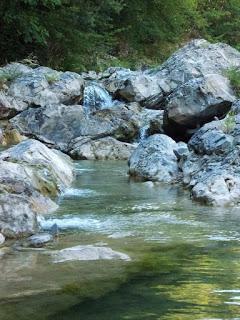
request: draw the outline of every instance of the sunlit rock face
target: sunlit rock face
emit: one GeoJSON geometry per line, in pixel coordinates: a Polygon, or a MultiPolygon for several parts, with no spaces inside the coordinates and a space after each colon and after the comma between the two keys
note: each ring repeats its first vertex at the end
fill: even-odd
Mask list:
{"type": "Polygon", "coordinates": [[[50,198],[58,195],[61,191],[72,183],[73,179],[73,167],[69,157],[55,150],[50,149],[40,142],[35,140],[26,140],[0,154],[0,230],[6,237],[11,238],[26,236],[34,233],[39,229],[37,218],[39,214],[44,214],[52,212],[58,207],[50,198]]]}
{"type": "Polygon", "coordinates": [[[156,135],[151,136],[141,143],[138,147],[133,153],[129,160],[129,173],[131,176],[140,178],[144,180],[149,180],[163,182],[176,182],[178,178],[179,174],[179,170],[177,161],[177,157],[173,150],[178,148],[178,144],[168,136],[156,134],[156,135]]]}

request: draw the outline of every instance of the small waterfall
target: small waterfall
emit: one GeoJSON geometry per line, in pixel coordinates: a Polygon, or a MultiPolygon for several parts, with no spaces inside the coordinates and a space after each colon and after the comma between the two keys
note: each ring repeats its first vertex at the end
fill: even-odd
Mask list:
{"type": "Polygon", "coordinates": [[[84,109],[88,114],[94,111],[110,108],[114,105],[111,95],[107,92],[108,91],[96,83],[90,83],[84,90],[83,105],[84,109]]]}
{"type": "Polygon", "coordinates": [[[144,141],[148,136],[149,125],[145,125],[141,127],[139,132],[139,136],[140,142],[144,141]]]}

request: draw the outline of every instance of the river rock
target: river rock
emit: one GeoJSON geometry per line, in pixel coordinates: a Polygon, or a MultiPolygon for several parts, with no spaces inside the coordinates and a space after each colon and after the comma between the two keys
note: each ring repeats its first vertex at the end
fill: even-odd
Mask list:
{"type": "Polygon", "coordinates": [[[234,136],[227,132],[226,121],[228,120],[216,120],[218,121],[213,121],[205,125],[194,134],[188,143],[189,147],[193,150],[198,154],[209,154],[207,155],[216,154],[222,154],[230,152],[234,147],[234,136]]]}
{"type": "Polygon", "coordinates": [[[28,238],[27,240],[30,246],[33,247],[38,248],[42,247],[46,244],[52,241],[53,241],[53,236],[51,234],[45,233],[38,233],[40,234],[35,234],[28,238]]]}
{"type": "Polygon", "coordinates": [[[129,160],[129,173],[131,176],[140,178],[144,180],[148,180],[164,182],[173,182],[177,180],[179,175],[179,170],[178,166],[177,157],[174,152],[174,149],[177,149],[178,145],[174,140],[167,136],[162,134],[156,134],[151,136],[139,144],[137,148],[133,153],[129,160]]]}
{"type": "Polygon", "coordinates": [[[212,120],[215,116],[220,117],[224,116],[230,109],[231,105],[235,98],[229,82],[225,77],[215,74],[207,75],[203,78],[194,79],[189,81],[176,89],[168,98],[165,110],[164,127],[165,131],[172,136],[171,131],[175,130],[176,126],[182,126],[182,131],[187,128],[194,128],[212,120]]]}
{"type": "Polygon", "coordinates": [[[123,253],[115,251],[108,247],[102,247],[90,245],[81,245],[73,247],[64,249],[52,253],[53,261],[55,263],[60,263],[70,261],[84,261],[105,260],[120,260],[129,261],[131,260],[129,256],[123,253]]]}
{"type": "Polygon", "coordinates": [[[135,149],[136,147],[135,145],[128,143],[119,141],[112,137],[108,137],[95,140],[90,138],[77,138],[70,147],[72,149],[69,154],[70,154],[72,158],[82,160],[127,160],[135,149]]]}
{"type": "Polygon", "coordinates": [[[21,164],[24,168],[25,172],[30,176],[35,183],[35,188],[36,190],[39,183],[39,190],[41,190],[41,185],[45,194],[49,192],[51,194],[55,194],[63,188],[68,186],[72,183],[73,179],[73,164],[68,156],[56,150],[47,148],[44,144],[36,140],[31,139],[24,141],[17,145],[4,151],[0,155],[0,160],[21,164]]]}
{"type": "Polygon", "coordinates": [[[81,106],[75,105],[70,106],[60,105],[49,105],[49,106],[37,108],[30,108],[19,115],[11,119],[11,123],[23,134],[33,136],[40,140],[66,152],[69,148],[69,144],[75,139],[79,137],[89,137],[96,139],[111,136],[122,141],[129,142],[133,140],[137,137],[139,128],[139,122],[137,116],[131,111],[126,108],[122,107],[111,109],[100,110],[90,115],[86,114],[81,106]]]}
{"type": "Polygon", "coordinates": [[[61,103],[66,104],[71,104],[72,102],[79,101],[82,97],[84,82],[81,76],[75,73],[71,72],[58,72],[49,68],[43,67],[40,67],[33,69],[29,72],[21,74],[17,77],[10,83],[8,91],[8,95],[20,101],[24,102],[26,107],[33,106],[44,106],[48,104],[57,104],[61,103]]]}
{"type": "Polygon", "coordinates": [[[49,197],[59,195],[63,188],[69,186],[73,179],[73,168],[69,157],[55,150],[48,149],[45,145],[40,142],[31,139],[23,142],[7,150],[3,151],[0,155],[0,230],[6,237],[13,238],[30,235],[37,232],[39,227],[38,222],[38,215],[49,213],[55,211],[57,206],[49,197]]]}
{"type": "Polygon", "coordinates": [[[220,206],[225,205],[231,205],[240,202],[240,142],[239,138],[240,128],[240,121],[239,116],[232,116],[230,113],[225,119],[214,121],[203,126],[198,132],[194,134],[188,144],[191,151],[182,163],[183,181],[190,189],[192,197],[195,200],[207,204],[220,206]]]}
{"type": "Polygon", "coordinates": [[[27,108],[27,104],[23,101],[18,99],[18,100],[14,97],[9,95],[3,91],[0,91],[0,119],[8,119],[13,117],[20,112],[26,109],[27,108]]]}

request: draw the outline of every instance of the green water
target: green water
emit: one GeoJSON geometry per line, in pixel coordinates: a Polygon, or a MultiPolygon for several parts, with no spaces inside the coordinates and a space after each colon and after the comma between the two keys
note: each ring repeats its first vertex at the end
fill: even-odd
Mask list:
{"type": "Polygon", "coordinates": [[[143,319],[184,320],[192,319],[217,320],[222,319],[235,320],[240,319],[240,208],[209,208],[192,203],[187,192],[174,187],[132,182],[128,180],[126,163],[121,162],[94,162],[84,161],[76,163],[77,178],[75,184],[59,201],[60,206],[58,212],[42,221],[42,226],[47,229],[56,222],[61,229],[61,235],[43,250],[25,248],[20,244],[9,244],[10,247],[2,249],[5,253],[0,259],[0,320],[26,319],[41,320],[45,319],[58,320],[92,320],[143,319]],[[114,250],[130,255],[131,261],[112,260],[86,261],[69,261],[62,263],[53,263],[51,253],[55,250],[81,245],[93,244],[110,247],[114,250]]]}

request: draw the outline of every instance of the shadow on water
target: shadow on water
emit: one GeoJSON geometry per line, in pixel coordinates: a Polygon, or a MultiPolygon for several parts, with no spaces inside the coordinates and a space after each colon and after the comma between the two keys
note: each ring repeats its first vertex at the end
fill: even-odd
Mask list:
{"type": "Polygon", "coordinates": [[[220,288],[236,288],[236,278],[240,269],[239,254],[240,250],[236,247],[236,251],[232,250],[232,244],[221,243],[206,247],[200,247],[193,245],[184,244],[168,245],[149,248],[148,253],[143,254],[142,258],[137,262],[129,266],[128,271],[128,280],[115,290],[99,298],[88,298],[61,313],[56,313],[47,319],[68,320],[66,319],[77,320],[99,320],[104,319],[117,320],[133,319],[131,320],[146,319],[184,320],[187,319],[230,319],[236,317],[240,310],[238,305],[229,304],[224,300],[228,298],[228,290],[221,292],[220,288]],[[229,269],[226,274],[226,267],[229,269]]]}

